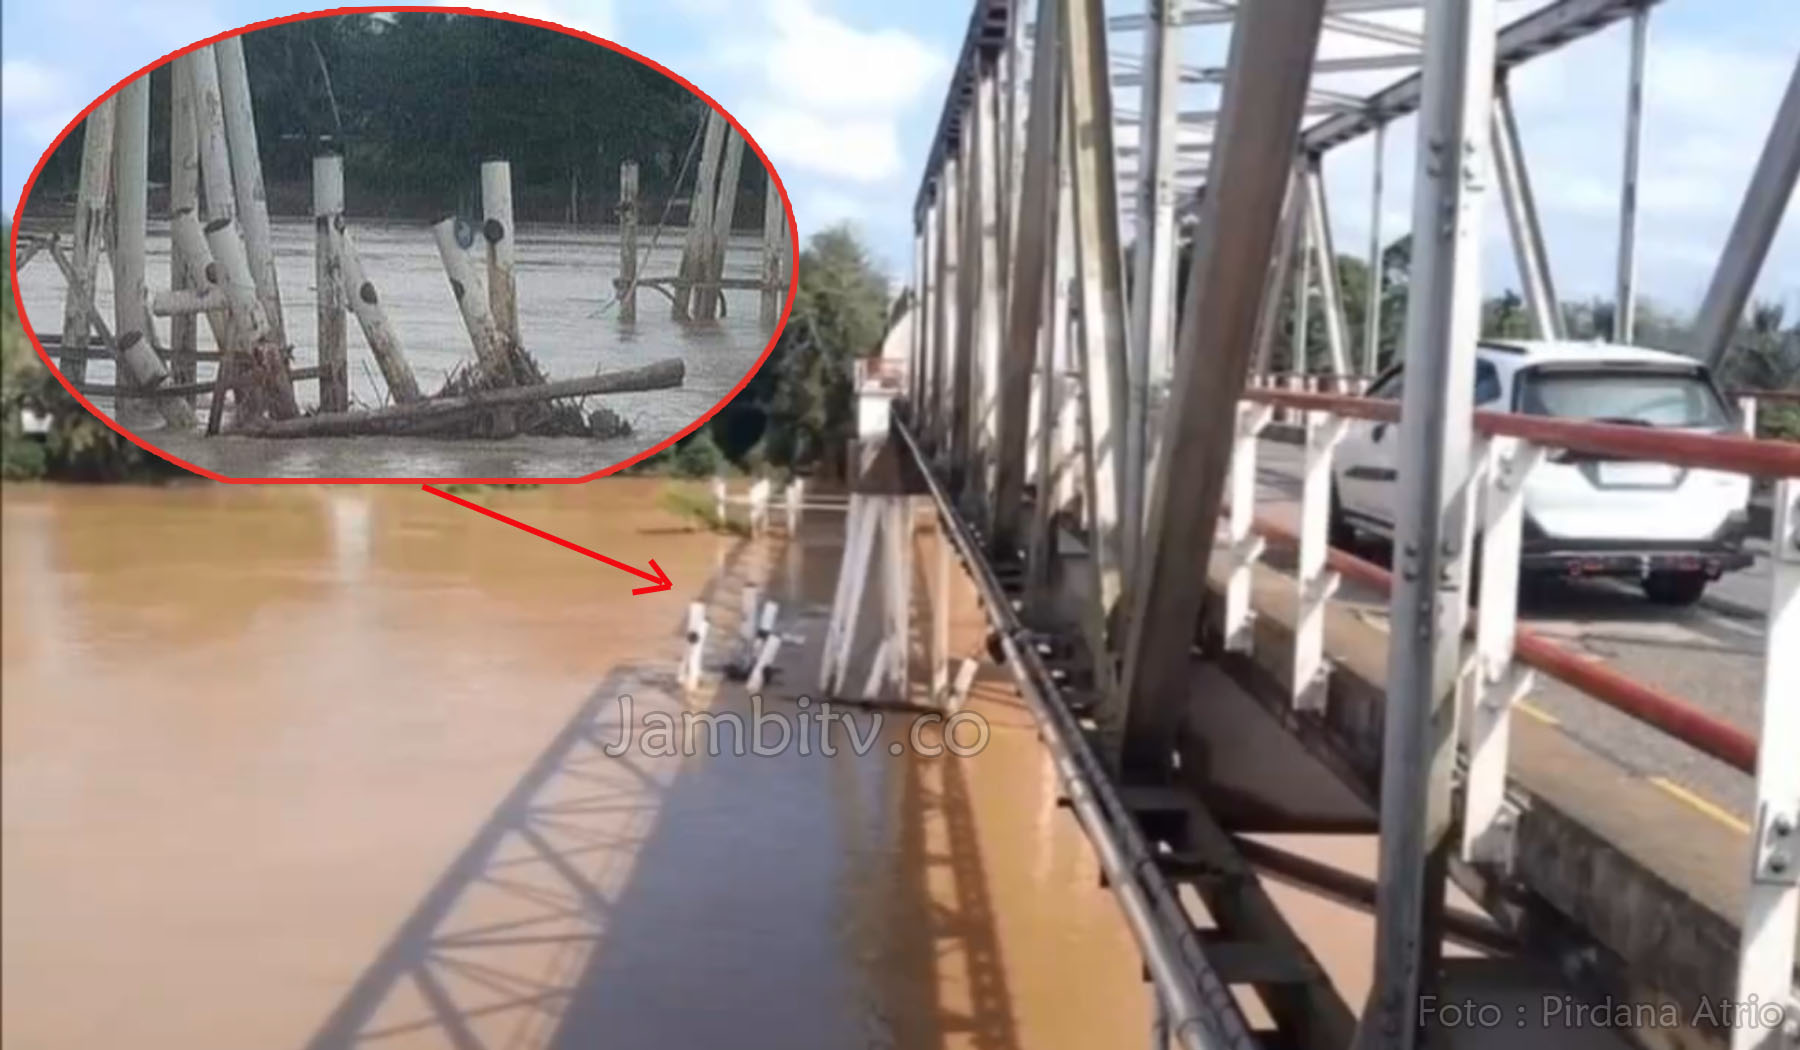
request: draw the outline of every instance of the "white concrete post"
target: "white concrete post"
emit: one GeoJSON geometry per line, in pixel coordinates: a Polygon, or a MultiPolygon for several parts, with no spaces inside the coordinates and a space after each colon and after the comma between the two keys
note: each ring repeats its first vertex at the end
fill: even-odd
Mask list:
{"type": "Polygon", "coordinates": [[[706,608],[704,602],[694,602],[689,604],[686,632],[686,647],[678,675],[682,688],[690,691],[697,686],[702,670],[702,661],[705,643],[709,628],[706,618],[706,608]]]}
{"type": "Polygon", "coordinates": [[[1296,572],[1297,604],[1290,697],[1295,710],[1324,710],[1327,667],[1323,654],[1325,609],[1341,581],[1337,573],[1327,568],[1329,548],[1329,509],[1332,453],[1347,431],[1349,419],[1315,411],[1304,412],[1303,468],[1298,559],[1296,572]]]}
{"type": "Polygon", "coordinates": [[[767,479],[759,479],[750,486],[748,491],[750,528],[753,536],[760,535],[767,530],[769,504],[771,485],[767,479]]]}
{"type": "MultiPolygon", "coordinates": [[[[119,93],[112,169],[116,220],[112,263],[115,310],[115,370],[119,387],[131,384],[148,389],[169,381],[169,371],[155,350],[157,336],[148,310],[145,278],[150,107],[148,79],[138,78],[119,93]]],[[[155,398],[150,417],[160,416],[171,429],[191,430],[197,421],[189,401],[176,397],[155,398]]],[[[115,400],[118,421],[126,424],[125,406],[130,403],[122,396],[115,400]]]]}
{"type": "Polygon", "coordinates": [[[1226,651],[1250,653],[1253,642],[1252,586],[1255,566],[1264,551],[1265,540],[1253,531],[1256,495],[1256,463],[1259,435],[1272,416],[1269,407],[1247,401],[1237,403],[1237,422],[1229,485],[1228,534],[1231,569],[1227,585],[1223,635],[1226,651]]]}
{"type": "Polygon", "coordinates": [[[487,288],[490,311],[499,334],[506,340],[505,353],[520,345],[515,269],[516,242],[509,161],[489,160],[482,163],[480,173],[483,208],[483,236],[487,246],[487,288]]]}
{"type": "Polygon", "coordinates": [[[688,211],[685,244],[671,306],[671,317],[679,322],[691,319],[694,282],[704,279],[706,246],[712,222],[714,187],[726,123],[718,113],[708,109],[700,159],[688,211]]]}
{"type": "Polygon", "coordinates": [[[1468,765],[1465,783],[1461,850],[1465,860],[1505,864],[1511,857],[1511,825],[1504,798],[1512,708],[1532,687],[1533,673],[1512,658],[1515,638],[1525,479],[1543,455],[1541,447],[1506,437],[1486,438],[1485,448],[1477,449],[1482,497],[1481,589],[1476,614],[1475,680],[1464,692],[1473,707],[1463,721],[1468,765]]]}
{"type": "Polygon", "coordinates": [[[205,202],[203,214],[206,221],[237,217],[237,199],[232,181],[231,164],[224,119],[224,106],[214,51],[211,45],[197,49],[177,61],[186,61],[191,84],[200,159],[201,184],[205,202]]]}
{"type": "Polygon", "coordinates": [[[885,636],[879,643],[870,663],[863,687],[859,695],[860,699],[870,700],[879,698],[882,684],[886,676],[885,672],[890,659],[891,643],[885,636]]]}
{"type": "Polygon", "coordinates": [[[342,158],[336,155],[321,155],[313,158],[313,211],[315,226],[316,327],[320,370],[319,405],[322,411],[346,411],[349,406],[346,328],[346,305],[342,285],[342,267],[337,226],[344,209],[344,192],[342,158]]]}
{"type": "MultiPolygon", "coordinates": [[[[766,184],[762,241],[762,287],[759,310],[759,324],[772,327],[779,319],[783,300],[782,289],[786,285],[788,276],[784,248],[787,230],[783,200],[772,172],[766,184]]],[[[926,315],[922,310],[915,313],[915,330],[923,334],[926,315]]]]}
{"type": "MultiPolygon", "coordinates": [[[[171,217],[185,209],[199,211],[200,154],[192,81],[187,55],[171,64],[170,197],[169,210],[171,217]]],[[[191,315],[174,317],[170,325],[170,368],[172,381],[179,384],[194,383],[197,378],[197,318],[191,315]]],[[[172,290],[191,290],[190,270],[179,246],[171,243],[169,285],[172,290]]]]}
{"type": "Polygon", "coordinates": [[[62,330],[62,346],[69,351],[60,358],[59,367],[72,384],[85,381],[90,318],[88,310],[95,299],[96,280],[111,181],[116,99],[108,99],[97,106],[84,123],[84,137],[71,256],[74,278],[65,296],[62,330]]]}
{"type": "Polygon", "coordinates": [[[786,512],[786,527],[788,536],[792,537],[798,535],[801,519],[804,487],[801,479],[796,478],[791,480],[785,488],[784,493],[786,512]]]}
{"type": "Polygon", "coordinates": [[[217,69],[238,219],[256,295],[276,345],[287,346],[263,176],[260,163],[253,108],[241,36],[230,36],[213,45],[217,69]]]}
{"type": "Polygon", "coordinates": [[[961,710],[966,704],[973,680],[979,669],[979,662],[971,658],[965,658],[960,662],[950,689],[950,693],[944,705],[947,712],[953,714],[961,710]]]}
{"type": "Polygon", "coordinates": [[[715,506],[715,521],[721,528],[728,523],[728,491],[726,481],[720,477],[715,477],[712,481],[711,487],[715,506]]]}
{"type": "Polygon", "coordinates": [[[756,637],[761,603],[760,590],[753,585],[746,585],[740,593],[740,618],[738,629],[740,640],[746,643],[753,643],[756,637]]]}
{"type": "Polygon", "coordinates": [[[702,320],[715,319],[723,314],[724,291],[721,284],[730,243],[730,237],[736,209],[736,199],[745,143],[741,135],[728,125],[726,129],[727,143],[714,206],[703,280],[710,284],[695,305],[695,315],[702,320]]]}
{"type": "Polygon", "coordinates": [[[620,254],[619,275],[620,287],[617,293],[620,305],[619,321],[626,324],[635,324],[636,318],[638,270],[637,225],[637,206],[639,171],[637,161],[624,161],[620,167],[620,192],[617,218],[620,229],[620,254]]]}
{"type": "Polygon", "coordinates": [[[782,643],[781,635],[771,632],[761,639],[756,657],[747,679],[747,690],[753,694],[761,692],[765,685],[768,673],[774,662],[782,643]]]}

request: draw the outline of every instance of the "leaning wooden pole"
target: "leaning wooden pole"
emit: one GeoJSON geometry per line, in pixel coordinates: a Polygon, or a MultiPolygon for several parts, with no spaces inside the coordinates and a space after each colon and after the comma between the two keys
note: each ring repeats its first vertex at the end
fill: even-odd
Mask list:
{"type": "Polygon", "coordinates": [[[204,195],[203,219],[236,218],[237,204],[231,174],[223,113],[224,108],[218,76],[218,68],[211,45],[190,53],[179,60],[186,63],[191,83],[200,157],[201,185],[204,195]]]}
{"type": "Polygon", "coordinates": [[[256,135],[254,113],[241,37],[226,37],[214,45],[238,218],[255,291],[267,323],[278,345],[287,345],[263,176],[256,135]]]}
{"type": "Polygon", "coordinates": [[[335,221],[343,292],[382,374],[390,395],[396,403],[404,404],[419,401],[422,396],[400,340],[387,318],[376,287],[366,276],[353,236],[340,215],[335,221]]]}
{"type": "Polygon", "coordinates": [[[787,282],[787,269],[783,250],[787,231],[784,203],[777,183],[771,170],[766,184],[762,241],[762,284],[758,322],[765,326],[773,326],[779,319],[784,298],[782,291],[787,282]]]}
{"type": "Polygon", "coordinates": [[[342,157],[328,154],[313,158],[313,210],[315,229],[316,326],[320,372],[318,405],[323,412],[344,411],[349,408],[345,302],[343,291],[338,227],[344,208],[344,193],[342,157]]]}
{"type": "Polygon", "coordinates": [[[712,218],[714,188],[723,142],[725,122],[717,112],[708,110],[700,160],[688,210],[685,244],[671,308],[672,320],[690,321],[693,288],[696,281],[703,279],[705,251],[712,218]]]}
{"type": "MultiPolygon", "coordinates": [[[[74,226],[71,263],[74,273],[65,298],[61,335],[63,347],[78,351],[86,350],[90,331],[88,303],[93,299],[109,195],[115,119],[115,100],[108,99],[95,108],[84,123],[83,149],[74,226]]],[[[70,382],[78,384],[86,380],[86,355],[72,353],[59,358],[59,367],[70,382]]]]}
{"type": "MultiPolygon", "coordinates": [[[[122,87],[115,99],[115,121],[111,170],[113,205],[113,226],[110,252],[114,297],[114,330],[122,347],[124,340],[135,333],[134,344],[145,341],[147,333],[145,266],[146,247],[149,114],[148,81],[140,78],[122,87]]],[[[129,427],[153,413],[143,400],[122,394],[114,398],[114,419],[129,427]]],[[[117,360],[115,382],[121,390],[130,389],[137,381],[121,355],[117,360]]]]}
{"type": "Polygon", "coordinates": [[[715,319],[724,313],[722,278],[736,211],[736,199],[744,149],[744,139],[732,128],[726,127],[727,142],[723,164],[717,187],[711,230],[704,257],[706,270],[700,278],[703,284],[695,310],[696,318],[703,320],[715,319]]]}
{"type": "Polygon", "coordinates": [[[237,342],[229,309],[229,297],[222,270],[213,264],[212,254],[197,214],[193,209],[181,209],[171,217],[171,242],[187,268],[187,281],[199,300],[209,305],[205,312],[214,341],[219,348],[219,364],[212,387],[206,429],[208,435],[218,434],[222,419],[225,392],[235,377],[231,374],[237,342]]]}
{"type": "Polygon", "coordinates": [[[483,233],[487,246],[487,281],[488,301],[495,326],[507,344],[503,351],[508,354],[521,345],[518,316],[515,271],[515,227],[509,162],[505,160],[483,161],[480,174],[484,218],[483,233]]]}
{"type": "MultiPolygon", "coordinates": [[[[198,211],[199,204],[200,154],[191,74],[185,56],[171,65],[170,195],[169,212],[171,216],[183,210],[198,211]]],[[[192,314],[173,317],[170,324],[170,372],[176,384],[193,384],[197,378],[197,320],[192,314]]],[[[181,254],[181,246],[172,242],[169,279],[173,290],[191,290],[188,264],[181,254]]]]}
{"type": "MultiPolygon", "coordinates": [[[[234,343],[221,364],[223,370],[239,367],[245,370],[233,379],[240,398],[239,421],[253,420],[264,411],[278,419],[290,419],[300,414],[288,368],[287,348],[259,298],[245,244],[234,221],[219,218],[207,224],[204,233],[226,292],[234,343]]],[[[209,414],[209,431],[216,432],[216,410],[209,414]]]]}
{"type": "Polygon", "coordinates": [[[620,187],[618,211],[618,221],[620,229],[620,258],[617,294],[620,306],[619,316],[622,323],[634,324],[637,316],[636,306],[638,273],[637,220],[637,202],[639,171],[636,161],[626,161],[621,164],[619,181],[620,187]]]}
{"type": "MultiPolygon", "coordinates": [[[[82,303],[95,332],[102,341],[112,347],[115,363],[120,374],[136,380],[135,386],[163,385],[168,378],[154,349],[141,338],[141,333],[129,333],[129,338],[114,339],[103,318],[90,300],[83,299],[82,303]]],[[[48,252],[71,286],[75,288],[75,269],[54,241],[47,243],[48,252]]],[[[117,384],[102,386],[88,384],[77,388],[89,397],[107,394],[116,397],[122,388],[117,384]]],[[[170,419],[171,425],[180,425],[182,419],[181,410],[189,408],[172,389],[164,402],[176,406],[170,419]]],[[[185,416],[187,426],[193,426],[194,418],[190,409],[185,416]]]]}
{"type": "Polygon", "coordinates": [[[491,312],[488,293],[481,275],[475,268],[457,237],[457,220],[452,215],[433,225],[433,236],[455,300],[488,386],[511,386],[512,376],[508,363],[509,357],[491,312]]]}

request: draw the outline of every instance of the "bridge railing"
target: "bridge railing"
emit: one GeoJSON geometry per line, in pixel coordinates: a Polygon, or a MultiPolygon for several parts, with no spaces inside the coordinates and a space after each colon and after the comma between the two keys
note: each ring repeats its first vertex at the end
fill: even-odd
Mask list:
{"type": "MultiPolygon", "coordinates": [[[[1472,531],[1479,531],[1479,594],[1472,600],[1473,656],[1464,666],[1461,742],[1466,754],[1461,849],[1466,861],[1504,862],[1515,817],[1505,798],[1510,713],[1538,673],[1546,674],[1756,779],[1752,851],[1737,980],[1739,1000],[1783,1004],[1791,997],[1800,896],[1800,767],[1794,744],[1800,740],[1800,444],[1478,410],[1470,492],[1472,531]],[[1764,477],[1774,482],[1768,617],[1763,660],[1761,732],[1755,736],[1677,697],[1576,654],[1516,623],[1526,479],[1555,450],[1764,477]]],[[[1224,629],[1227,648],[1243,650],[1251,644],[1251,575],[1267,543],[1297,548],[1292,700],[1298,710],[1324,704],[1324,610],[1343,577],[1386,591],[1393,583],[1388,569],[1330,546],[1332,459],[1353,420],[1398,424],[1400,402],[1257,385],[1239,402],[1226,514],[1229,564],[1224,629]],[[1298,530],[1255,513],[1257,438],[1281,409],[1301,421],[1303,460],[1298,530]]]]}

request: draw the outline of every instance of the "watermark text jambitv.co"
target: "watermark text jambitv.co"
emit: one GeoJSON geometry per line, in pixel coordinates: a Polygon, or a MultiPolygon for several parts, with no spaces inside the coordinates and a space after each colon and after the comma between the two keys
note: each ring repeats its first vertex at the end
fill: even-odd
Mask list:
{"type": "Polygon", "coordinates": [[[803,696],[776,709],[765,705],[761,695],[750,698],[750,712],[652,709],[637,717],[633,697],[627,693],[617,698],[619,736],[601,748],[611,758],[631,752],[652,757],[722,754],[768,756],[790,753],[833,756],[845,750],[861,757],[886,738],[885,750],[894,757],[909,752],[929,759],[941,756],[968,757],[984,750],[990,738],[990,724],[979,714],[966,710],[949,713],[921,711],[897,715],[904,727],[902,734],[886,733],[885,712],[857,707],[834,707],[830,701],[815,702],[803,696]]]}

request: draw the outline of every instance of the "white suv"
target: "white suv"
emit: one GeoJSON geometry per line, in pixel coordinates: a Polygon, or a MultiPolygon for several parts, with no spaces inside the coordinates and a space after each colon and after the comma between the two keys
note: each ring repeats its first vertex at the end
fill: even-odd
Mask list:
{"type": "MultiPolygon", "coordinates": [[[[1553,450],[1529,476],[1525,484],[1522,571],[1526,575],[1607,576],[1637,578],[1651,601],[1685,605],[1698,601],[1710,581],[1753,562],[1742,546],[1749,524],[1750,479],[1744,475],[1553,450]]],[[[1474,398],[1479,409],[1711,433],[1733,433],[1737,421],[1705,367],[1692,359],[1665,352],[1596,343],[1485,341],[1478,346],[1474,398]]],[[[1334,459],[1331,515],[1333,544],[1346,545],[1362,530],[1391,537],[1396,498],[1397,425],[1356,420],[1334,459]]],[[[1404,378],[1397,366],[1379,376],[1368,392],[1374,398],[1399,399],[1404,378]]]]}

